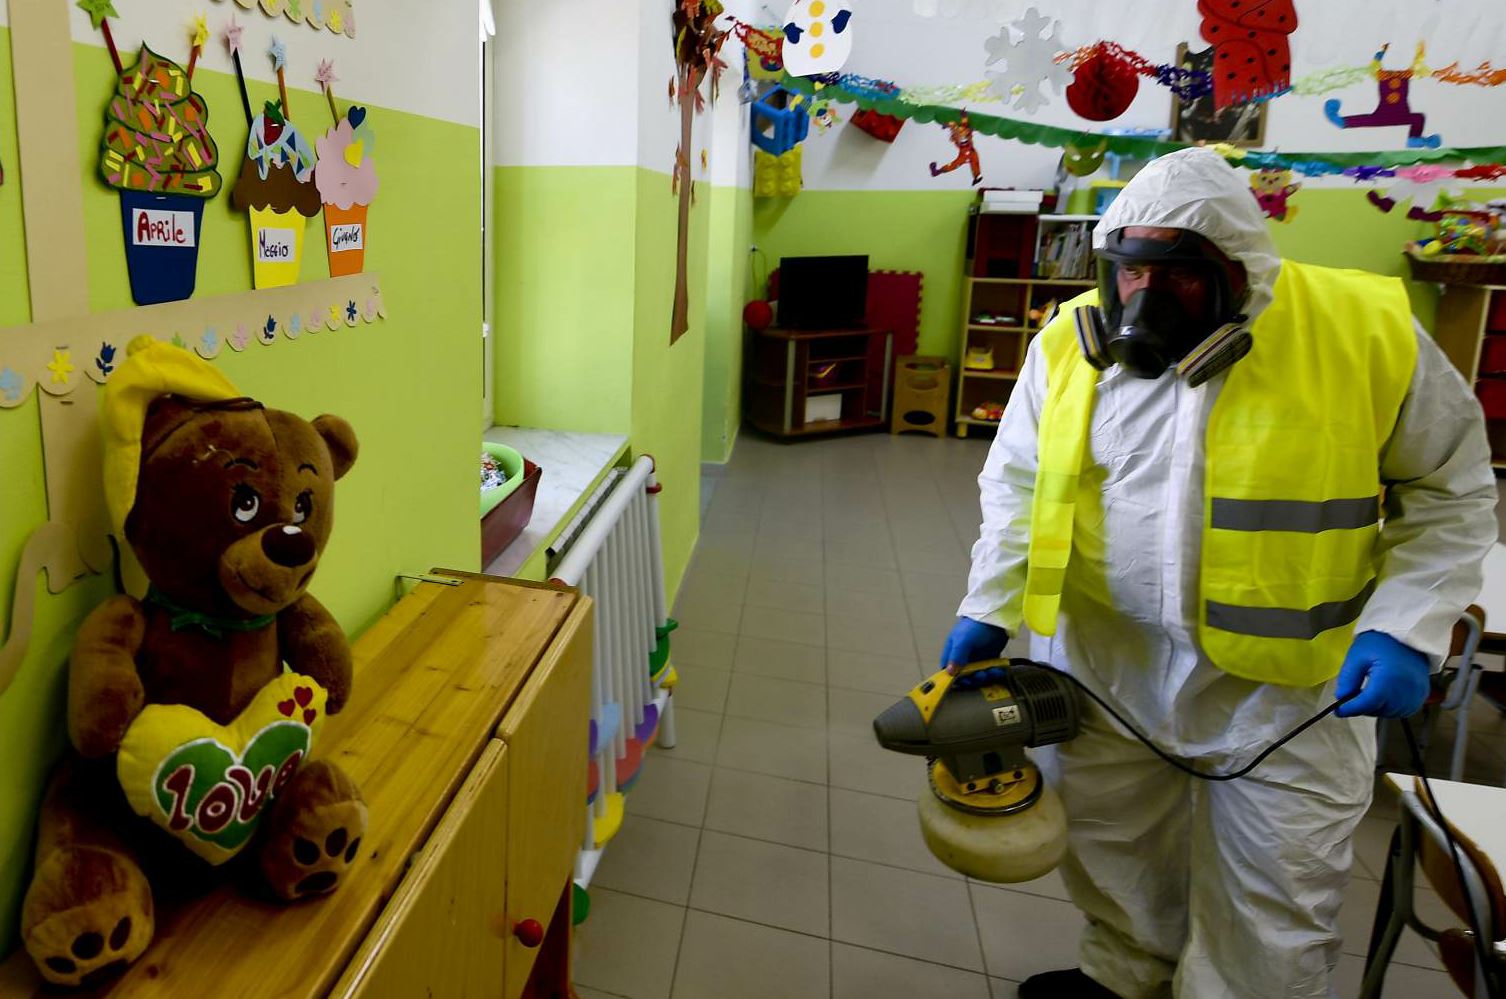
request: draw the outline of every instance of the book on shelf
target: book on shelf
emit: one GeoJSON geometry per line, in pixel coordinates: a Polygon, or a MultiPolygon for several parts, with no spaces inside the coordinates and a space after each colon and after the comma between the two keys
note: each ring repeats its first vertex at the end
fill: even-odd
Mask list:
{"type": "Polygon", "coordinates": [[[1095,274],[1095,260],[1092,247],[1092,222],[1075,222],[1068,223],[1042,234],[1036,269],[1037,277],[1061,280],[1080,280],[1091,279],[1095,274]]]}

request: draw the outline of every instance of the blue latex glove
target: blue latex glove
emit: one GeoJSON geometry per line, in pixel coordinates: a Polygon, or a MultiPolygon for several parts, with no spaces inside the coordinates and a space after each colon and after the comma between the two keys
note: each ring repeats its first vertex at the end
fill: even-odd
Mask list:
{"type": "Polygon", "coordinates": [[[964,617],[959,617],[946,638],[940,658],[940,666],[944,669],[953,669],[976,662],[998,658],[1008,641],[1009,635],[1003,628],[964,617]]]}
{"type": "Polygon", "coordinates": [[[1357,697],[1339,707],[1335,713],[1342,718],[1365,715],[1386,718],[1403,718],[1413,714],[1422,707],[1430,688],[1430,664],[1427,657],[1385,634],[1369,630],[1354,639],[1338,675],[1335,697],[1341,699],[1357,693],[1357,697]]]}

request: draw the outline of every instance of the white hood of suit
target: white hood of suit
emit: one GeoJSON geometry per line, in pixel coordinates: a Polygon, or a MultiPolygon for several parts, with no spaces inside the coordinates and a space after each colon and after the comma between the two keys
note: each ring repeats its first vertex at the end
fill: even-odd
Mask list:
{"type": "Polygon", "coordinates": [[[1152,226],[1191,230],[1205,237],[1230,258],[1244,265],[1249,288],[1242,310],[1252,322],[1272,300],[1274,285],[1281,261],[1267,226],[1267,221],[1243,176],[1217,153],[1206,147],[1192,147],[1167,154],[1148,163],[1121,191],[1094,230],[1093,248],[1102,249],[1110,232],[1127,226],[1152,226]]]}

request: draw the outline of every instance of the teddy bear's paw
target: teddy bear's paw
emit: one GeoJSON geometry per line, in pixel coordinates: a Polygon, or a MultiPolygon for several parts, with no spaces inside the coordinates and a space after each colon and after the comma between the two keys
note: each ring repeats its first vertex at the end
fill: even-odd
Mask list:
{"type": "Polygon", "coordinates": [[[290,901],[331,892],[337,888],[359,856],[362,838],[366,830],[367,810],[362,800],[354,799],[323,804],[300,813],[265,844],[260,855],[262,869],[272,890],[280,897],[290,901]]]}
{"type": "Polygon", "coordinates": [[[127,857],[110,851],[91,847],[72,847],[54,851],[39,867],[26,896],[22,915],[25,946],[43,977],[52,984],[73,987],[92,984],[115,975],[143,953],[153,937],[154,925],[150,887],[138,866],[127,857]]]}

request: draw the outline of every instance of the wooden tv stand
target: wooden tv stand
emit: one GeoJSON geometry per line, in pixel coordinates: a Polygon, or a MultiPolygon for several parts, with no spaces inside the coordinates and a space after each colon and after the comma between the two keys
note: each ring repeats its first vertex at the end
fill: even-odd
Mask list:
{"type": "Polygon", "coordinates": [[[782,438],[846,431],[886,428],[893,357],[893,330],[862,327],[860,328],[813,330],[772,327],[754,332],[745,363],[745,410],[750,424],[767,433],[782,438]],[[806,420],[806,401],[813,396],[840,396],[840,413],[836,419],[813,421],[806,420]]]}

